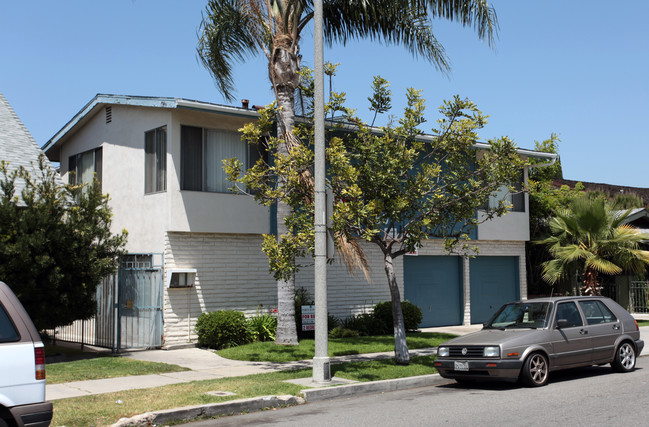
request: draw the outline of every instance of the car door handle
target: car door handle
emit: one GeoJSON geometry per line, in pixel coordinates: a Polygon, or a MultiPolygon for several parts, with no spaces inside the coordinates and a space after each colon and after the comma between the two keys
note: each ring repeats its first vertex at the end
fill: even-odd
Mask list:
{"type": "Polygon", "coordinates": [[[618,325],[614,325],[611,327],[615,330],[620,330],[620,326],[618,325]]]}
{"type": "Polygon", "coordinates": [[[584,335],[588,334],[588,330],[582,329],[581,329],[579,333],[582,335],[584,335]]]}

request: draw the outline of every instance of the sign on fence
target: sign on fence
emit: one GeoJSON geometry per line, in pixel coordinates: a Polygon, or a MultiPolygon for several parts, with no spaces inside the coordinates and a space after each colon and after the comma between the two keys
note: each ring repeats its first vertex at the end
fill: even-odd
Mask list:
{"type": "Polygon", "coordinates": [[[315,305],[301,305],[302,331],[315,331],[315,305]]]}

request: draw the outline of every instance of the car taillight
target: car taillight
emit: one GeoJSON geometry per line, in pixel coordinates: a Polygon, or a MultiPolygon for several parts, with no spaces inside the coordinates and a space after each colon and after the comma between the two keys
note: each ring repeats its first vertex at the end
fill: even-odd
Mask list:
{"type": "Polygon", "coordinates": [[[634,319],[636,327],[636,330],[639,330],[639,326],[637,322],[638,321],[634,319]]]}
{"type": "Polygon", "coordinates": [[[42,380],[46,379],[45,358],[44,347],[35,347],[35,376],[36,380],[42,380]]]}

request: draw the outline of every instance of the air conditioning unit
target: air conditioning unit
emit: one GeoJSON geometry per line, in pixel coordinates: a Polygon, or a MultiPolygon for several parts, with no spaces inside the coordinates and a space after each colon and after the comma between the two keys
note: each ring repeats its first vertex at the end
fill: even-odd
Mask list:
{"type": "Polygon", "coordinates": [[[188,288],[194,286],[197,270],[188,268],[184,269],[180,268],[175,268],[173,269],[168,269],[167,271],[166,282],[167,288],[188,288]]]}

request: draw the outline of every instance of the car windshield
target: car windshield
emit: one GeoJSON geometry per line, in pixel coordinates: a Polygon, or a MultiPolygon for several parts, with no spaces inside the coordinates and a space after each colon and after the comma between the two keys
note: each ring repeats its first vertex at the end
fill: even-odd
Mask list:
{"type": "Polygon", "coordinates": [[[495,329],[530,328],[534,329],[539,328],[543,328],[547,326],[547,319],[550,311],[549,302],[519,302],[504,305],[497,311],[490,321],[485,324],[485,329],[495,329]]]}

